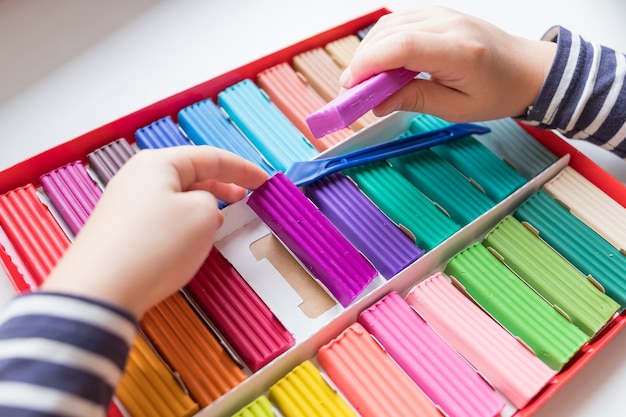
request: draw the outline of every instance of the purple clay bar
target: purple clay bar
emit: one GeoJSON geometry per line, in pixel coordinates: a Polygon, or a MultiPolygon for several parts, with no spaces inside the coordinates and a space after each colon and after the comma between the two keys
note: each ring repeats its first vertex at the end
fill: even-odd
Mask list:
{"type": "Polygon", "coordinates": [[[328,290],[344,307],[353,302],[373,279],[377,276],[377,272],[368,261],[315,206],[282,172],[278,172],[250,195],[247,203],[274,233],[300,261],[328,290]]]}
{"type": "Polygon", "coordinates": [[[81,161],[76,161],[58,168],[45,174],[40,177],[41,184],[45,192],[73,234],[76,235],[87,220],[103,192],[100,188],[88,173],[81,161]]]}
{"type": "Polygon", "coordinates": [[[412,240],[360,191],[356,185],[347,177],[341,174],[332,174],[313,183],[305,188],[305,194],[356,248],[370,261],[383,277],[390,279],[424,254],[424,250],[418,247],[412,240]]]}

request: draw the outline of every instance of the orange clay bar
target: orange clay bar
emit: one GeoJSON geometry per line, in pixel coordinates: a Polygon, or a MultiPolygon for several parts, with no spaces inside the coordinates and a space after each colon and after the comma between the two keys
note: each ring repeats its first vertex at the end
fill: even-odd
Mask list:
{"type": "Polygon", "coordinates": [[[124,373],[116,390],[116,397],[120,400],[127,411],[134,417],[151,417],[157,415],[161,417],[186,417],[194,415],[200,407],[184,392],[167,367],[158,357],[141,335],[137,336],[131,349],[124,373]]]}
{"type": "Polygon", "coordinates": [[[179,374],[192,397],[203,407],[208,405],[227,392],[244,380],[246,376],[224,349],[183,297],[181,293],[175,293],[148,311],[141,320],[140,326],[169,365],[179,374]]]}

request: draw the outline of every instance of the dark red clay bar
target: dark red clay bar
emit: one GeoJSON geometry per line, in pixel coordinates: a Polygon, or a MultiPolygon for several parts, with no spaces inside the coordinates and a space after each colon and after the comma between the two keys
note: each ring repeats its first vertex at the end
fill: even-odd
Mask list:
{"type": "Polygon", "coordinates": [[[367,260],[335,227],[316,207],[283,173],[279,172],[251,194],[247,203],[274,233],[302,263],[328,290],[344,307],[356,299],[371,281],[377,276],[377,272],[367,260]]]}
{"type": "Polygon", "coordinates": [[[255,372],[294,345],[295,341],[292,335],[283,325],[228,261],[217,249],[213,248],[205,262],[186,287],[186,291],[233,348],[250,369],[255,372]]]}

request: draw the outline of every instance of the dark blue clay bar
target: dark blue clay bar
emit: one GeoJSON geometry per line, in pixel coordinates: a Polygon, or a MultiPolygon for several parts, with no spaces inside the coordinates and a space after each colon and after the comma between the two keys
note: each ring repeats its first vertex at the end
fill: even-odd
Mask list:
{"type": "Polygon", "coordinates": [[[209,98],[182,109],[178,114],[178,122],[181,128],[190,140],[197,145],[208,145],[227,150],[240,156],[258,165],[271,175],[275,171],[248,139],[241,134],[225,116],[214,102],[209,98]]]}
{"type": "Polygon", "coordinates": [[[311,159],[315,157],[318,153],[307,140],[304,136],[274,104],[267,97],[252,80],[246,79],[226,89],[218,94],[218,104],[225,109],[231,119],[235,124],[254,145],[276,170],[284,172],[292,163],[311,159]]]}
{"type": "Polygon", "coordinates": [[[383,277],[390,279],[424,254],[423,250],[416,245],[412,240],[360,191],[350,179],[341,174],[337,173],[321,179],[307,186],[304,190],[305,194],[337,228],[374,266],[383,277]]]}
{"type": "Polygon", "coordinates": [[[137,145],[142,149],[152,149],[185,145],[190,145],[190,142],[184,136],[170,116],[167,116],[137,130],[135,134],[137,145]]]}
{"type": "Polygon", "coordinates": [[[137,151],[123,138],[119,139],[101,147],[90,153],[87,157],[89,165],[93,170],[105,186],[128,159],[134,155],[137,151]]]}

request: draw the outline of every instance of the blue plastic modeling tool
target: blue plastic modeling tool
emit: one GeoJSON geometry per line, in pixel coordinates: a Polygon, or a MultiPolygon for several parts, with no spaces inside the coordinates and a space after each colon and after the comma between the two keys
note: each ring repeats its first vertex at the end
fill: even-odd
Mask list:
{"type": "Polygon", "coordinates": [[[359,165],[382,160],[402,155],[407,153],[424,149],[474,134],[484,134],[490,132],[489,128],[475,124],[464,123],[451,125],[443,128],[386,142],[368,147],[346,154],[333,157],[292,163],[290,167],[285,171],[285,175],[297,186],[309,184],[325,176],[338,171],[359,165]]]}

